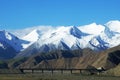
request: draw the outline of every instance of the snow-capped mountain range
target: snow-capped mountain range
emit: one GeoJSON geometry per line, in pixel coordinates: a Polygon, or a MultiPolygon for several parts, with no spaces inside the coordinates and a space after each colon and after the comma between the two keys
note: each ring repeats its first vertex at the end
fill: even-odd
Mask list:
{"type": "MultiPolygon", "coordinates": [[[[25,36],[19,38],[12,34],[6,31],[0,31],[0,47],[3,48],[4,48],[4,44],[3,46],[2,41],[6,42],[8,44],[16,50],[16,52],[19,52],[18,55],[29,56],[35,53],[40,52],[46,52],[57,49],[67,50],[80,49],[86,48],[90,48],[94,50],[103,50],[116,46],[120,44],[120,21],[116,20],[117,21],[110,21],[104,25],[102,25],[94,23],[88,25],[80,26],[72,26],[64,27],[66,26],[52,27],[46,27],[46,29],[42,27],[42,29],[37,27],[33,29],[28,30],[29,32],[30,33],[24,32],[24,34],[25,36]]],[[[17,35],[19,33],[18,31],[17,35]]]]}

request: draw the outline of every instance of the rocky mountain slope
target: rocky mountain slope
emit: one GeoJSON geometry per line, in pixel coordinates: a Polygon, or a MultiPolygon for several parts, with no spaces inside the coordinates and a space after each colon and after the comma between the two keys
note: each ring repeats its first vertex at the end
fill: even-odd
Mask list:
{"type": "Polygon", "coordinates": [[[6,31],[0,31],[0,59],[8,59],[12,58],[18,54],[16,53],[18,53],[24,49],[24,45],[30,43],[27,41],[23,41],[25,40],[20,39],[14,35],[6,31]]]}
{"type": "Polygon", "coordinates": [[[106,70],[108,70],[117,66],[120,64],[120,46],[116,46],[118,47],[111,48],[107,50],[100,52],[99,53],[92,50],[88,48],[80,50],[67,51],[61,50],[52,51],[47,53],[39,53],[35,55],[28,58],[20,58],[20,60],[14,61],[8,65],[10,66],[8,67],[15,68],[72,68],[83,69],[87,68],[88,65],[96,67],[94,68],[99,68],[101,67],[105,69],[106,70]]]}

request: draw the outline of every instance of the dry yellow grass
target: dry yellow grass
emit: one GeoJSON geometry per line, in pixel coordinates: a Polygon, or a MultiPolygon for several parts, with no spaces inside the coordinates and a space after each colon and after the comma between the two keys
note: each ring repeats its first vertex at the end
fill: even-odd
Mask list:
{"type": "Polygon", "coordinates": [[[101,76],[91,75],[87,75],[73,74],[52,74],[54,75],[48,74],[0,74],[0,80],[119,80],[120,78],[120,77],[106,76],[101,76]]]}
{"type": "Polygon", "coordinates": [[[110,75],[116,76],[120,76],[120,65],[118,65],[118,66],[107,71],[106,73],[110,75]]]}

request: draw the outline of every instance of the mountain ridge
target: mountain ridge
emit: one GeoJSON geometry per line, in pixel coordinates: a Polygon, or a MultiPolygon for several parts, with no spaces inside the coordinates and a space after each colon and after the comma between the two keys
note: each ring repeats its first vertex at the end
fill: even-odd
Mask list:
{"type": "MultiPolygon", "coordinates": [[[[110,21],[104,25],[100,25],[100,24],[93,23],[89,25],[81,26],[75,27],[77,26],[67,26],[69,27],[62,26],[53,28],[45,29],[35,28],[29,33],[22,38],[19,38],[12,34],[6,31],[1,31],[0,34],[1,35],[0,40],[4,41],[12,47],[18,52],[18,55],[16,56],[21,56],[21,54],[25,56],[29,55],[30,56],[36,53],[43,52],[48,52],[54,50],[73,50],[78,49],[91,48],[92,50],[99,51],[105,50],[116,46],[120,44],[119,38],[120,40],[120,34],[119,30],[117,30],[120,24],[120,21],[110,21]]],[[[0,47],[4,47],[3,43],[2,45],[1,43],[0,47]]]]}
{"type": "MultiPolygon", "coordinates": [[[[42,34],[39,39],[35,41],[34,45],[37,45],[37,49],[41,51],[38,52],[42,52],[40,48],[44,49],[43,50],[43,53],[45,50],[45,52],[53,50],[57,49],[68,50],[78,49],[91,48],[91,49],[99,51],[104,50],[109,48],[114,47],[120,44],[120,42],[118,40],[120,37],[120,36],[119,32],[115,32],[114,30],[115,28],[110,29],[110,27],[109,26],[114,24],[115,27],[116,25],[115,26],[116,21],[112,21],[110,22],[109,22],[104,25],[99,25],[101,24],[97,25],[96,23],[89,24],[91,25],[87,25],[80,27],[72,26],[66,27],[62,26],[55,29],[49,31],[49,29],[47,32],[42,34]],[[49,45],[53,45],[54,48],[51,49],[50,47],[52,47],[49,45]],[[75,46],[76,44],[76,48],[75,46]]],[[[117,20],[117,25],[118,27],[118,22],[120,25],[120,20],[119,22],[117,20]]]]}

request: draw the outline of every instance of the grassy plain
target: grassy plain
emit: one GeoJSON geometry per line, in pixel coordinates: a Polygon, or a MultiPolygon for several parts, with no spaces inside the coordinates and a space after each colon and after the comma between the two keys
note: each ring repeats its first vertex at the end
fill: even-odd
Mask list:
{"type": "Polygon", "coordinates": [[[38,73],[33,73],[35,74],[0,74],[0,80],[120,80],[120,77],[108,76],[104,76],[92,75],[88,75],[74,74],[49,74],[51,73],[47,74],[47,73],[42,74],[38,73]]]}

